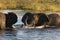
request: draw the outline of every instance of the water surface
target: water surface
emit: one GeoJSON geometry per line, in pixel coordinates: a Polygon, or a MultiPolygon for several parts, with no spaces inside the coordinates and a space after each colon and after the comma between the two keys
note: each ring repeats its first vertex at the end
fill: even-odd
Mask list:
{"type": "Polygon", "coordinates": [[[56,29],[20,29],[8,30],[0,30],[0,40],[60,40],[60,28],[56,29]]]}

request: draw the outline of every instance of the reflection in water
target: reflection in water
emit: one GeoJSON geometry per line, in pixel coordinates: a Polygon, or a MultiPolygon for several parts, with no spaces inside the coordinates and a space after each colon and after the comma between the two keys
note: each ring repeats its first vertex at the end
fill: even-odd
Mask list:
{"type": "Polygon", "coordinates": [[[60,40],[60,29],[21,29],[17,30],[19,29],[16,29],[12,30],[0,30],[0,40],[60,40]]]}

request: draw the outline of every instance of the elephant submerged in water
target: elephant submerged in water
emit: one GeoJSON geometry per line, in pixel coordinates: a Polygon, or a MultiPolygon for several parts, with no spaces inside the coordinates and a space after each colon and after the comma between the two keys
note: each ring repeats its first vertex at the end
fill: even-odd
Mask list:
{"type": "Polygon", "coordinates": [[[8,12],[8,14],[5,14],[6,18],[6,28],[14,28],[11,26],[17,22],[17,18],[18,18],[16,14],[12,12],[8,12]]]}
{"type": "Polygon", "coordinates": [[[29,26],[27,27],[32,26],[30,27],[34,26],[36,29],[37,26],[41,26],[44,25],[45,26],[48,21],[49,21],[47,16],[43,13],[38,13],[36,14],[30,13],[29,12],[27,13],[24,15],[23,14],[22,21],[24,24],[24,25],[29,26]],[[29,25],[27,25],[27,24],[28,24],[29,25]]]}
{"type": "Polygon", "coordinates": [[[33,26],[32,19],[33,21],[33,17],[34,18],[32,13],[28,12],[27,13],[23,15],[22,19],[22,23],[23,22],[25,26],[33,26]]]}
{"type": "Polygon", "coordinates": [[[5,29],[6,27],[5,28],[6,25],[5,20],[6,22],[6,18],[5,14],[4,14],[0,12],[0,29],[5,29]]]}
{"type": "Polygon", "coordinates": [[[56,26],[54,27],[59,27],[60,25],[60,15],[58,14],[52,14],[54,13],[47,15],[44,13],[35,13],[37,14],[30,13],[26,13],[24,16],[23,14],[22,21],[24,24],[24,25],[29,26],[27,27],[32,26],[30,27],[34,26],[36,28],[42,28],[56,26]],[[30,23],[31,24],[29,24],[29,23],[30,23]],[[48,26],[47,27],[47,25],[48,25],[48,26]],[[27,25],[27,24],[28,24],[28,25],[27,25]]]}
{"type": "Polygon", "coordinates": [[[56,14],[50,14],[48,15],[49,23],[48,21],[48,26],[52,26],[59,27],[60,25],[60,15],[55,13],[56,14]]]}
{"type": "Polygon", "coordinates": [[[17,15],[16,14],[12,12],[8,12],[8,14],[5,14],[0,12],[0,29],[12,28],[14,28],[11,26],[17,22],[17,15]]]}

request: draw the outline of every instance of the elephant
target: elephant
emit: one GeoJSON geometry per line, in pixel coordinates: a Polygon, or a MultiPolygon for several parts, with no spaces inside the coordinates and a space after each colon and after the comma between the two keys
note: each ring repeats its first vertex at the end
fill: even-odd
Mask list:
{"type": "Polygon", "coordinates": [[[47,23],[49,22],[48,16],[44,13],[37,13],[32,15],[34,15],[34,21],[33,19],[35,27],[38,28],[45,28],[47,23]]]}
{"type": "Polygon", "coordinates": [[[33,18],[34,18],[32,13],[28,12],[24,14],[21,21],[23,22],[25,26],[32,26],[33,25],[32,22],[33,18]]]}
{"type": "Polygon", "coordinates": [[[47,22],[49,22],[47,15],[43,13],[32,13],[28,12],[24,14],[22,18],[22,23],[23,21],[24,25],[29,26],[34,26],[35,27],[44,25],[45,28],[47,22]]]}
{"type": "Polygon", "coordinates": [[[5,13],[4,15],[1,11],[0,14],[0,29],[5,29],[6,27],[5,28],[6,25],[6,21],[5,23],[6,19],[5,13]]]}
{"type": "Polygon", "coordinates": [[[54,26],[59,27],[60,25],[60,15],[55,13],[53,14],[51,14],[47,15],[49,20],[48,25],[49,26],[54,26]]]}
{"type": "Polygon", "coordinates": [[[49,20],[46,14],[42,13],[35,14],[38,16],[38,18],[37,16],[38,20],[37,24],[34,25],[39,26],[40,26],[48,22],[49,22],[49,20]]]}
{"type": "Polygon", "coordinates": [[[5,14],[6,18],[6,28],[14,28],[11,26],[17,22],[17,18],[18,18],[16,14],[12,12],[8,12],[8,14],[5,14]]]}

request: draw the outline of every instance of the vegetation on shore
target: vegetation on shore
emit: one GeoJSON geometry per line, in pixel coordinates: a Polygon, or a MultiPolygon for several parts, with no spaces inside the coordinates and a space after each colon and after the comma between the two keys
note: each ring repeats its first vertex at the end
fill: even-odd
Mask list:
{"type": "Polygon", "coordinates": [[[44,12],[60,12],[60,0],[0,0],[0,10],[4,10],[8,9],[13,10],[20,10],[20,9],[24,10],[31,11],[44,12]]]}

